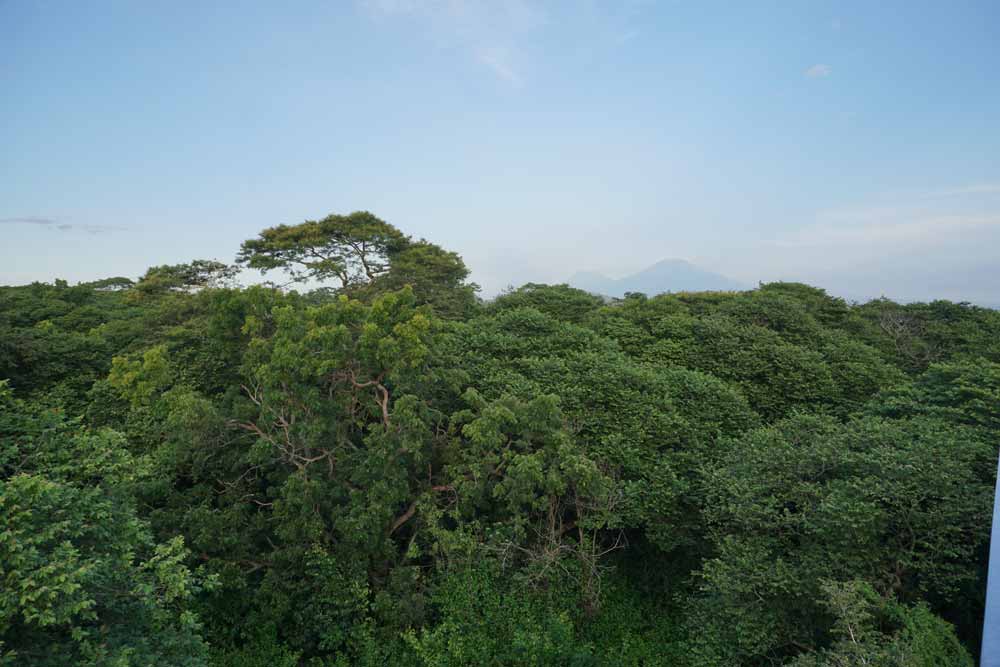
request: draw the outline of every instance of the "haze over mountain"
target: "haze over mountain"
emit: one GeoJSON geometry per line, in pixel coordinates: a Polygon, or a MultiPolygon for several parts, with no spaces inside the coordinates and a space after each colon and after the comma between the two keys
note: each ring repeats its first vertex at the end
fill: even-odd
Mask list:
{"type": "Polygon", "coordinates": [[[705,270],[685,260],[673,258],[663,260],[638,272],[619,279],[613,279],[596,272],[578,272],[567,281],[569,285],[597,294],[621,298],[627,292],[640,292],[651,295],[667,292],[692,291],[713,291],[747,289],[746,285],[722,275],[705,270]]]}

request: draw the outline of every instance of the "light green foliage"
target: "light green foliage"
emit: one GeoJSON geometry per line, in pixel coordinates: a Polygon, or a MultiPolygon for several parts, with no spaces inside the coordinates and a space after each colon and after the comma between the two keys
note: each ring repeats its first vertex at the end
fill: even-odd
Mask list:
{"type": "Polygon", "coordinates": [[[205,651],[196,617],[189,607],[191,598],[202,589],[202,578],[193,575],[184,564],[188,554],[181,536],[157,545],[144,522],[137,517],[129,489],[142,470],[124,449],[121,437],[112,432],[87,432],[55,412],[33,413],[0,384],[0,629],[4,658],[12,665],[90,665],[205,664],[205,651]]]}
{"type": "Polygon", "coordinates": [[[116,389],[135,406],[148,404],[154,394],[166,388],[172,379],[164,344],[146,350],[139,359],[129,359],[122,357],[115,357],[112,361],[112,365],[108,380],[109,384],[116,389]]]}
{"type": "Polygon", "coordinates": [[[426,362],[434,324],[428,312],[416,306],[412,291],[408,289],[382,295],[369,306],[342,296],[332,303],[303,310],[285,306],[272,310],[273,332],[267,331],[262,320],[248,320],[244,330],[252,336],[244,362],[248,398],[258,407],[257,423],[243,425],[258,436],[258,445],[269,447],[300,472],[321,461],[332,467],[340,456],[351,456],[366,437],[369,443],[382,439],[381,447],[392,446],[390,441],[408,431],[392,429],[391,403],[398,399],[394,387],[407,381],[426,362]],[[381,431],[368,428],[376,421],[382,424],[381,431]]]}
{"type": "Polygon", "coordinates": [[[527,666],[538,667],[560,666],[571,667],[597,665],[590,646],[575,641],[573,624],[568,611],[555,611],[538,595],[511,585],[492,567],[488,563],[456,572],[444,580],[432,601],[441,618],[432,628],[419,632],[408,632],[406,639],[422,665],[429,667],[461,667],[467,665],[527,666]]]}

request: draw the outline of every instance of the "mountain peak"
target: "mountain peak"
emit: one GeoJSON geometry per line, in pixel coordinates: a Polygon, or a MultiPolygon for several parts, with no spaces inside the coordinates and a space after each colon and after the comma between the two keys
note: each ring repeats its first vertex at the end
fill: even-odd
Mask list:
{"type": "Polygon", "coordinates": [[[665,292],[694,291],[718,291],[742,289],[743,285],[725,276],[705,270],[686,260],[677,258],[666,258],[638,272],[620,279],[611,279],[599,273],[590,271],[578,272],[567,281],[572,286],[597,294],[620,297],[629,292],[641,292],[651,296],[665,292]]]}

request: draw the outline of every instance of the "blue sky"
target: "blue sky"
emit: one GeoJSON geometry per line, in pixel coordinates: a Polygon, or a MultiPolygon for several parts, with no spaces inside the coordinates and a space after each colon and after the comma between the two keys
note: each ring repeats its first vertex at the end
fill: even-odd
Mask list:
{"type": "Polygon", "coordinates": [[[806,280],[848,297],[948,298],[1000,304],[1000,2],[767,3],[583,2],[374,0],[330,3],[0,2],[0,283],[140,274],[151,265],[207,258],[231,261],[241,241],[269,226],[366,208],[405,231],[460,252],[487,294],[528,281],[558,282],[583,269],[621,276],[667,257],[684,258],[748,283],[778,279],[806,280]]]}

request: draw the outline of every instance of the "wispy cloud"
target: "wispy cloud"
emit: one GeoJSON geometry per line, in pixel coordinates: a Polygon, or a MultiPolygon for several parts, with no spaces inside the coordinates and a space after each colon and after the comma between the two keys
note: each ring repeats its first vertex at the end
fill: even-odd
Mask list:
{"type": "Polygon", "coordinates": [[[805,76],[809,78],[824,78],[829,76],[832,72],[831,66],[824,64],[815,64],[807,69],[805,72],[805,76]]]}
{"type": "Polygon", "coordinates": [[[483,72],[515,88],[530,84],[533,73],[543,70],[541,61],[555,44],[559,45],[561,64],[585,73],[591,63],[615,51],[626,48],[643,34],[643,15],[649,10],[650,0],[627,0],[623,2],[596,2],[592,0],[567,4],[545,2],[541,0],[355,0],[361,10],[376,22],[406,22],[414,33],[425,33],[436,48],[451,50],[464,60],[478,64],[483,72]],[[545,30],[545,40],[538,34],[545,30]]]}
{"type": "Polygon", "coordinates": [[[12,217],[0,218],[0,224],[23,225],[30,225],[46,227],[60,232],[81,231],[93,235],[117,231],[126,231],[124,227],[108,225],[82,224],[66,223],[54,218],[39,216],[23,216],[19,217],[12,217]]]}
{"type": "Polygon", "coordinates": [[[507,81],[516,86],[520,86],[522,82],[521,78],[511,65],[506,51],[501,49],[486,49],[479,52],[477,56],[479,61],[488,67],[499,77],[507,81]]]}
{"type": "Polygon", "coordinates": [[[981,183],[929,191],[926,195],[929,198],[938,198],[977,195],[985,195],[1000,194],[1000,183],[981,183]]]}
{"type": "Polygon", "coordinates": [[[752,270],[768,280],[798,280],[826,287],[836,294],[860,300],[886,295],[903,300],[942,298],[997,304],[1000,300],[997,290],[1000,262],[1000,208],[977,205],[957,195],[932,199],[916,191],[907,198],[881,204],[830,209],[817,212],[813,223],[763,243],[755,249],[752,270]]]}
{"type": "Polygon", "coordinates": [[[56,224],[56,220],[50,218],[34,216],[26,216],[22,217],[16,217],[0,218],[0,224],[26,224],[48,226],[56,224]]]}
{"type": "Polygon", "coordinates": [[[619,44],[624,44],[632,41],[640,35],[640,31],[637,29],[626,29],[628,30],[621,31],[615,34],[614,41],[619,44]]]}
{"type": "Polygon", "coordinates": [[[1000,204],[992,205],[983,195],[1000,194],[1000,183],[979,183],[969,185],[886,193],[871,203],[825,209],[815,213],[813,223],[786,235],[766,242],[771,247],[828,250],[835,248],[846,253],[899,252],[918,247],[933,247],[945,241],[972,244],[985,233],[994,234],[1000,232],[1000,204]]]}
{"type": "Polygon", "coordinates": [[[462,51],[498,78],[514,86],[520,86],[523,81],[521,68],[526,59],[520,45],[523,36],[546,22],[546,14],[541,8],[525,0],[360,0],[360,4],[373,18],[418,21],[430,31],[437,42],[462,51]]]}
{"type": "Polygon", "coordinates": [[[374,12],[385,14],[390,14],[409,13],[417,11],[421,7],[429,3],[418,0],[363,0],[360,4],[374,12]]]}
{"type": "Polygon", "coordinates": [[[790,236],[770,241],[770,245],[783,248],[827,248],[860,247],[869,248],[874,245],[891,245],[896,248],[906,245],[923,245],[935,242],[948,235],[989,228],[1000,228],[1000,215],[939,215],[902,221],[870,222],[870,218],[878,215],[878,210],[868,211],[859,211],[856,217],[848,214],[826,215],[827,221],[807,228],[790,236]]]}

